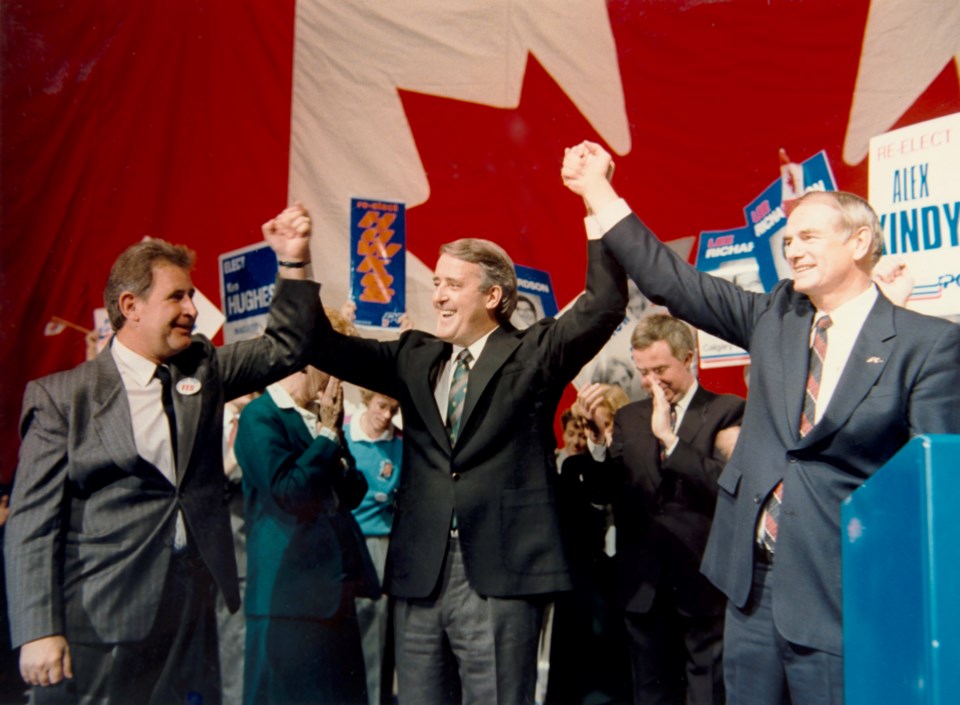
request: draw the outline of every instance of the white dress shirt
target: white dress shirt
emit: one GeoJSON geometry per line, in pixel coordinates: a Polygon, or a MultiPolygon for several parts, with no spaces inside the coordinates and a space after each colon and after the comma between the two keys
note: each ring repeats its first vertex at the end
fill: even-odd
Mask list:
{"type": "MultiPolygon", "coordinates": [[[[452,384],[452,373],[453,367],[452,363],[464,348],[454,344],[451,356],[443,363],[443,367],[438,376],[435,390],[435,397],[442,420],[446,425],[450,389],[452,384]]],[[[472,357],[471,369],[476,363],[490,335],[499,325],[467,347],[472,357]]]]}
{"type": "MultiPolygon", "coordinates": [[[[176,467],[170,433],[169,423],[162,402],[162,383],[154,376],[158,365],[128,348],[115,335],[111,347],[111,353],[117,366],[126,392],[131,414],[135,446],[140,457],[157,467],[173,486],[177,485],[176,467]]],[[[187,537],[182,513],[178,511],[174,547],[179,550],[187,546],[187,537]]]]}
{"type": "MultiPolygon", "coordinates": [[[[827,329],[827,346],[815,411],[815,423],[820,421],[837,388],[838,382],[849,359],[852,349],[865,321],[877,299],[878,293],[876,286],[872,283],[865,291],[829,313],[832,323],[831,327],[827,329]]],[[[808,342],[812,346],[815,333],[815,324],[826,312],[818,310],[815,315],[808,342]]]]}

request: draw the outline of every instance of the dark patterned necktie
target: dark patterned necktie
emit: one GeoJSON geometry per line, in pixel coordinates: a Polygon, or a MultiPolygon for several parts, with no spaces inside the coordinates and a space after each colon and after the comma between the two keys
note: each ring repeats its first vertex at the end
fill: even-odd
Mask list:
{"type": "MultiPolygon", "coordinates": [[[[813,344],[810,349],[807,381],[800,425],[800,434],[802,438],[812,430],[816,421],[816,406],[820,388],[823,366],[827,348],[827,329],[831,327],[832,321],[828,315],[816,320],[813,344]]],[[[784,482],[780,481],[767,498],[762,515],[762,542],[769,552],[773,552],[777,537],[784,482]]]]}
{"type": "Polygon", "coordinates": [[[470,367],[472,356],[468,349],[463,349],[458,355],[455,361],[452,377],[448,403],[447,420],[446,426],[452,445],[456,442],[459,433],[467,387],[470,367]]]}
{"type": "Polygon", "coordinates": [[[827,330],[833,324],[829,316],[823,316],[815,323],[815,333],[813,343],[810,349],[809,362],[809,369],[805,392],[804,402],[800,426],[800,437],[806,436],[814,426],[817,400],[820,388],[824,360],[827,348],[827,330]]]}
{"type": "Polygon", "coordinates": [[[162,393],[161,398],[164,411],[167,417],[171,439],[172,453],[174,468],[177,464],[177,425],[173,401],[171,373],[167,367],[161,365],[156,368],[155,377],[160,380],[162,387],[162,393]]]}

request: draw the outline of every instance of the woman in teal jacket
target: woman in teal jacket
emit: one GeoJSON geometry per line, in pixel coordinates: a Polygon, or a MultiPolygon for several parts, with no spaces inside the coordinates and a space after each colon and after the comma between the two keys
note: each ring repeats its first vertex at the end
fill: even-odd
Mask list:
{"type": "Polygon", "coordinates": [[[377,597],[380,588],[358,526],[350,512],[361,500],[368,486],[341,442],[342,390],[338,381],[311,366],[269,387],[266,393],[246,407],[241,417],[235,448],[242,469],[248,544],[248,576],[244,601],[247,624],[244,678],[244,705],[287,705],[293,703],[366,704],[364,664],[354,604],[355,595],[377,597]],[[315,400],[322,389],[318,410],[315,400]]]}

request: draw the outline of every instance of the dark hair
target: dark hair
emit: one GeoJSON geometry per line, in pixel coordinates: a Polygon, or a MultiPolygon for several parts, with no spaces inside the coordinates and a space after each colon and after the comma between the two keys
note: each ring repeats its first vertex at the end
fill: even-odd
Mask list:
{"type": "Polygon", "coordinates": [[[494,286],[500,286],[502,294],[500,304],[494,315],[500,324],[506,324],[515,310],[518,296],[516,274],[512,260],[503,248],[489,240],[473,238],[463,238],[441,245],[440,253],[480,266],[483,273],[482,290],[487,291],[494,286]]]}
{"type": "Polygon", "coordinates": [[[148,239],[127,248],[116,260],[112,266],[104,292],[104,301],[113,331],[119,331],[125,323],[125,318],[119,307],[119,298],[123,292],[128,291],[140,299],[148,296],[153,284],[153,268],[159,263],[165,263],[190,271],[194,268],[195,253],[187,247],[180,245],[173,245],[160,239],[148,239]]]}

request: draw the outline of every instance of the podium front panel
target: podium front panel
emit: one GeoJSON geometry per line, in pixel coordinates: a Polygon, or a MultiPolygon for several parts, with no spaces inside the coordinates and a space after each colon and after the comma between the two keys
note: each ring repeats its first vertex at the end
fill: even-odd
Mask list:
{"type": "Polygon", "coordinates": [[[952,435],[917,436],[845,501],[841,510],[843,578],[845,705],[945,705],[960,701],[960,506],[960,436],[952,435]]]}

